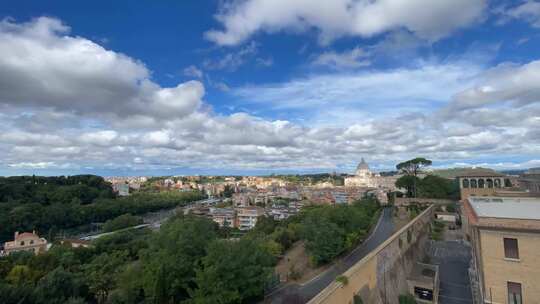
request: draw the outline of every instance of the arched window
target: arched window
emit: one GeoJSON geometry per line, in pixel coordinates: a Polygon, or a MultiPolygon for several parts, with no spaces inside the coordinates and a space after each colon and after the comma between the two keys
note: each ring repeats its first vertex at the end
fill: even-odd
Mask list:
{"type": "Polygon", "coordinates": [[[22,240],[20,243],[21,246],[24,246],[25,244],[24,240],[23,242],[22,240]]]}
{"type": "Polygon", "coordinates": [[[477,181],[475,179],[471,179],[470,184],[472,189],[473,188],[477,188],[477,181]]]}
{"type": "Polygon", "coordinates": [[[504,179],[504,187],[512,187],[512,181],[511,183],[510,179],[504,179]]]}
{"type": "Polygon", "coordinates": [[[484,188],[485,184],[484,179],[479,179],[478,182],[478,188],[484,188]]]}
{"type": "Polygon", "coordinates": [[[469,188],[469,180],[467,179],[463,179],[462,184],[463,188],[469,188]]]}
{"type": "Polygon", "coordinates": [[[486,181],[488,189],[489,188],[493,188],[493,181],[492,179],[487,179],[486,181]]]}
{"type": "Polygon", "coordinates": [[[495,179],[494,182],[495,187],[497,188],[501,188],[501,184],[500,179],[495,179]]]}

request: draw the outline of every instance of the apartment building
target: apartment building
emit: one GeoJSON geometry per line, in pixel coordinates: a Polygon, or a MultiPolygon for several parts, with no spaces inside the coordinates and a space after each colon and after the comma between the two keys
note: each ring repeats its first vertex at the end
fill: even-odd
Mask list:
{"type": "Polygon", "coordinates": [[[231,208],[210,208],[209,214],[214,222],[219,223],[217,224],[221,227],[234,227],[235,225],[235,210],[231,208]]]}
{"type": "Polygon", "coordinates": [[[510,197],[477,197],[471,196],[464,200],[463,208],[465,217],[464,228],[471,242],[473,253],[473,269],[472,273],[476,275],[472,282],[478,300],[482,303],[508,303],[512,304],[533,303],[539,303],[540,295],[540,235],[540,198],[510,197]]]}
{"type": "Polygon", "coordinates": [[[265,212],[264,208],[252,206],[248,207],[235,208],[236,212],[237,227],[241,230],[249,230],[255,227],[256,224],[259,217],[263,216],[265,212]]]}

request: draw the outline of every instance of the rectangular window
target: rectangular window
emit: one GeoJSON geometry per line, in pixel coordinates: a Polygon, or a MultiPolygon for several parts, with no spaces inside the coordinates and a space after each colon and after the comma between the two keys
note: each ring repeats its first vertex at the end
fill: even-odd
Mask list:
{"type": "Polygon", "coordinates": [[[506,258],[519,259],[518,242],[518,240],[513,238],[504,238],[504,246],[505,256],[506,258]]]}
{"type": "Polygon", "coordinates": [[[522,304],[522,300],[521,285],[520,283],[511,282],[507,282],[508,296],[508,303],[511,304],[522,304]]]}

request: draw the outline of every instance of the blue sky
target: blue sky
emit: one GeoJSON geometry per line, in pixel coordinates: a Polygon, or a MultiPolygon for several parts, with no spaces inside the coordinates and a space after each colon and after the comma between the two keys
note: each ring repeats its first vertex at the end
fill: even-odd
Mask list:
{"type": "Polygon", "coordinates": [[[82,3],[71,1],[22,1],[0,4],[0,140],[0,174],[61,174],[94,173],[108,175],[169,174],[263,174],[275,172],[350,172],[362,156],[377,170],[389,170],[399,161],[420,155],[433,159],[437,167],[481,165],[503,170],[540,166],[540,63],[540,1],[485,1],[481,0],[399,1],[395,0],[314,2],[307,0],[235,0],[229,1],[97,1],[82,3]]]}

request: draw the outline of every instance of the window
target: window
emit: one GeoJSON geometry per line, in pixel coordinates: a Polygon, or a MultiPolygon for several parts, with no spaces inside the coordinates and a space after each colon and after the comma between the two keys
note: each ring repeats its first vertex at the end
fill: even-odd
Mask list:
{"type": "Polygon", "coordinates": [[[22,240],[20,243],[21,246],[24,246],[25,244],[24,240],[23,242],[22,240]]]}
{"type": "Polygon", "coordinates": [[[484,188],[485,183],[484,180],[485,179],[479,179],[478,182],[478,188],[484,188]]]}
{"type": "Polygon", "coordinates": [[[511,282],[507,282],[508,296],[508,303],[511,304],[522,304],[521,284],[519,283],[511,282]]]}
{"type": "Polygon", "coordinates": [[[464,179],[462,183],[463,184],[463,188],[469,188],[469,181],[468,179],[464,179]]]}
{"type": "Polygon", "coordinates": [[[30,243],[31,245],[35,243],[34,242],[33,240],[30,240],[30,243]]]}
{"type": "Polygon", "coordinates": [[[504,245],[505,257],[508,258],[515,259],[519,259],[518,242],[518,240],[513,238],[504,238],[504,245]]]}
{"type": "Polygon", "coordinates": [[[470,184],[472,189],[473,188],[477,188],[477,181],[475,179],[471,179],[470,184]]]}
{"type": "Polygon", "coordinates": [[[487,179],[487,187],[489,188],[493,188],[494,184],[493,186],[493,180],[491,179],[487,179]]]}

